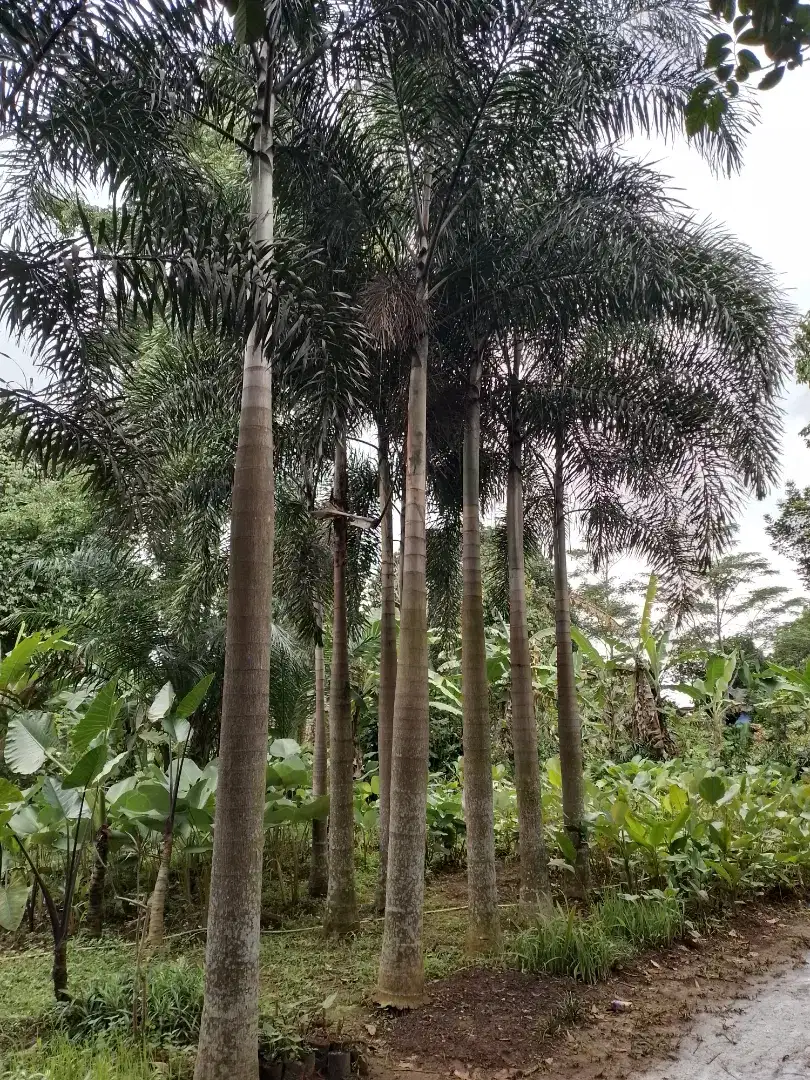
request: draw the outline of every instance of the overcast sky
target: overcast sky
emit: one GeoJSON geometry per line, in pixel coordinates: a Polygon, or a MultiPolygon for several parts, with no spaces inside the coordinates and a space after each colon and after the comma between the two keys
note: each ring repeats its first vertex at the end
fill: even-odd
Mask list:
{"type": "MultiPolygon", "coordinates": [[[[632,148],[670,177],[680,199],[702,216],[708,215],[723,223],[775,269],[792,303],[803,313],[810,310],[810,217],[805,206],[810,156],[810,70],[790,72],[778,89],[756,95],[761,105],[760,122],[748,139],[743,170],[731,178],[717,178],[688,144],[666,145],[635,142],[632,148]]],[[[810,422],[810,389],[792,383],[786,395],[781,487],[790,479],[803,486],[810,484],[810,450],[798,432],[810,422]]],[[[775,512],[779,489],[764,501],[750,500],[740,520],[739,547],[765,553],[780,571],[780,583],[804,593],[792,563],[774,552],[765,531],[764,515],[775,512]]]]}
{"type": "MultiPolygon", "coordinates": [[[[807,185],[810,160],[810,70],[789,73],[777,89],[757,95],[761,105],[761,121],[748,139],[743,170],[730,179],[716,177],[691,147],[680,143],[674,146],[637,142],[631,147],[669,177],[679,198],[701,216],[709,215],[725,224],[776,270],[791,300],[802,313],[810,309],[810,215],[807,211],[807,185]]],[[[789,479],[803,486],[810,483],[810,451],[798,432],[810,422],[810,390],[792,384],[785,400],[785,425],[781,487],[789,479]]],[[[765,553],[780,570],[781,582],[798,591],[803,591],[792,564],[772,551],[764,526],[764,514],[774,511],[779,489],[763,502],[750,501],[740,521],[740,547],[765,553]]],[[[24,349],[13,345],[0,325],[0,378],[18,380],[34,371],[24,349]]]]}

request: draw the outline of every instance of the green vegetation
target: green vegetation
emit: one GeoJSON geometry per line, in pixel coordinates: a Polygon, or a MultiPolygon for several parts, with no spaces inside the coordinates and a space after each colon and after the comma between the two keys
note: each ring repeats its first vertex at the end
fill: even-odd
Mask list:
{"type": "MultiPolygon", "coordinates": [[[[673,200],[664,177],[623,150],[637,134],[686,135],[714,168],[737,169],[750,114],[739,85],[763,67],[765,89],[799,61],[808,38],[805,5],[713,4],[710,16],[691,0],[585,0],[228,1],[4,0],[0,39],[0,320],[37,367],[30,384],[0,383],[0,967],[6,1057],[13,1072],[139,1075],[148,1069],[198,1080],[257,1080],[260,1059],[300,1058],[315,1027],[350,1030],[370,1005],[420,1008],[427,979],[478,961],[597,978],[638,949],[670,943],[686,920],[771,890],[802,890],[807,873],[810,674],[793,617],[805,604],[774,583],[766,558],[734,549],[734,522],[747,497],[766,495],[779,472],[780,392],[795,352],[804,373],[806,344],[774,274],[742,241],[673,200]],[[629,553],[649,568],[642,585],[612,581],[610,565],[629,553]]],[[[771,533],[804,566],[804,496],[790,489],[771,533]]]]}

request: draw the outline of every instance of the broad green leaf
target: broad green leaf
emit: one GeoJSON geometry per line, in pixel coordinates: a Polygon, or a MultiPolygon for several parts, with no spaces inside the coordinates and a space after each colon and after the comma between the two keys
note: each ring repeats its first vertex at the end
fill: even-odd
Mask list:
{"type": "Polygon", "coordinates": [[[380,792],[380,779],[379,774],[376,774],[371,777],[370,782],[370,786],[372,794],[379,796],[380,792]]]}
{"type": "Polygon", "coordinates": [[[102,687],[88,707],[84,715],[74,728],[71,737],[71,742],[74,749],[80,753],[86,751],[94,740],[104,733],[108,733],[116,718],[118,705],[116,697],[116,680],[112,679],[102,687]]]}
{"type": "Polygon", "coordinates": [[[213,816],[206,808],[189,805],[186,810],[187,815],[191,824],[199,831],[205,831],[211,828],[213,816]]]}
{"type": "Polygon", "coordinates": [[[33,657],[42,645],[42,632],[36,632],[18,642],[12,650],[0,663],[0,687],[6,687],[15,682],[23,673],[33,657]]]}
{"type": "Polygon", "coordinates": [[[279,800],[267,804],[265,808],[264,817],[264,824],[265,828],[275,825],[295,821],[298,808],[293,802],[279,800]]]}
{"type": "Polygon", "coordinates": [[[576,849],[571,839],[563,830],[559,830],[555,835],[556,842],[568,862],[573,865],[576,863],[577,857],[576,849]]]}
{"type": "Polygon", "coordinates": [[[181,718],[174,715],[168,715],[163,718],[161,724],[162,728],[167,734],[174,745],[180,745],[185,743],[188,737],[191,727],[190,722],[186,719],[181,718]]]}
{"type": "MultiPolygon", "coordinates": [[[[178,788],[178,793],[180,797],[184,797],[189,792],[190,788],[202,779],[202,772],[193,760],[187,758],[183,761],[178,788]]],[[[179,764],[179,760],[173,763],[172,770],[173,779],[176,770],[179,764]]]]}
{"type": "Polygon", "coordinates": [[[680,812],[675,819],[667,824],[667,836],[670,843],[687,822],[691,814],[691,807],[687,804],[680,812]]]}
{"type": "Polygon", "coordinates": [[[716,775],[707,775],[701,781],[698,790],[701,797],[707,802],[714,805],[724,796],[726,789],[725,781],[720,777],[716,775]]]}
{"type": "Polygon", "coordinates": [[[147,714],[149,720],[154,721],[161,720],[168,712],[171,707],[175,697],[175,693],[171,682],[167,681],[158,693],[149,707],[147,714]]]}
{"type": "Polygon", "coordinates": [[[19,788],[4,778],[0,776],[0,808],[10,804],[22,801],[23,795],[19,788]]]}
{"type": "Polygon", "coordinates": [[[648,583],[646,591],[640,626],[639,637],[643,641],[649,636],[651,628],[651,623],[652,611],[657,591],[658,581],[656,574],[651,574],[648,583]]]}
{"type": "MultiPolygon", "coordinates": [[[[83,803],[79,792],[74,789],[65,787],[58,777],[47,775],[42,782],[42,792],[47,803],[54,809],[60,811],[63,818],[67,820],[72,820],[78,818],[83,803]]],[[[83,812],[88,809],[85,805],[83,812]]]]}
{"type": "Polygon", "coordinates": [[[618,825],[622,825],[629,811],[629,807],[626,801],[620,799],[611,804],[610,810],[612,820],[618,825]]]}
{"type": "Polygon", "coordinates": [[[668,790],[668,795],[670,806],[673,812],[680,814],[684,809],[688,807],[689,800],[688,792],[678,785],[671,785],[668,790]]]}
{"type": "Polygon", "coordinates": [[[623,825],[631,839],[636,843],[646,847],[652,846],[650,839],[649,831],[646,825],[634,815],[629,810],[624,819],[623,825]]]}
{"type": "Polygon", "coordinates": [[[5,761],[12,770],[23,775],[30,775],[38,771],[44,763],[48,752],[56,744],[50,714],[40,712],[25,712],[16,714],[8,725],[5,749],[5,761]]]}
{"type": "Polygon", "coordinates": [[[101,783],[108,779],[118,768],[129,755],[129,751],[123,751],[105,762],[97,777],[95,778],[98,783],[101,783]]]}
{"type": "Polygon", "coordinates": [[[558,789],[561,788],[562,781],[559,757],[555,756],[548,759],[546,763],[546,773],[551,786],[558,789]]]}
{"type": "Polygon", "coordinates": [[[150,809],[165,817],[170,813],[171,805],[171,801],[169,792],[167,788],[160,784],[152,782],[147,782],[138,785],[137,792],[143,796],[149,803],[150,809]]]}
{"type": "Polygon", "coordinates": [[[578,649],[588,658],[596,668],[603,669],[605,665],[605,660],[596,648],[585,635],[576,626],[571,626],[571,636],[578,649]]]}
{"type": "Polygon", "coordinates": [[[31,836],[41,831],[42,825],[34,809],[30,806],[24,806],[11,818],[8,824],[9,829],[15,834],[19,836],[31,836]]]}
{"type": "Polygon", "coordinates": [[[294,739],[276,739],[270,744],[269,751],[270,756],[278,758],[286,758],[300,753],[300,746],[294,739]]]}
{"type": "Polygon", "coordinates": [[[62,782],[64,787],[68,789],[86,789],[97,779],[107,759],[108,748],[105,742],[87,751],[76,763],[62,782]]]}
{"type": "Polygon", "coordinates": [[[8,931],[13,932],[17,930],[22,920],[29,894],[29,886],[21,882],[9,884],[4,888],[0,887],[0,927],[8,931]]]}
{"type": "Polygon", "coordinates": [[[275,786],[279,786],[288,789],[295,788],[305,785],[308,779],[308,770],[300,757],[295,755],[276,762],[268,768],[268,780],[275,786]]]}
{"type": "Polygon", "coordinates": [[[430,708],[456,716],[462,716],[463,714],[461,708],[447,701],[442,701],[430,700],[429,705],[430,708]]]}
{"type": "Polygon", "coordinates": [[[324,795],[303,803],[297,808],[298,812],[298,816],[297,820],[322,820],[328,817],[329,809],[329,795],[324,795]]]}
{"type": "Polygon", "coordinates": [[[196,684],[189,693],[184,696],[174,711],[175,716],[182,719],[187,718],[194,714],[204,700],[214,678],[214,674],[212,673],[207,675],[196,684]]]}
{"type": "Polygon", "coordinates": [[[107,801],[109,806],[113,806],[122,796],[131,791],[137,786],[137,778],[134,776],[128,776],[110,786],[106,794],[107,801]]]}

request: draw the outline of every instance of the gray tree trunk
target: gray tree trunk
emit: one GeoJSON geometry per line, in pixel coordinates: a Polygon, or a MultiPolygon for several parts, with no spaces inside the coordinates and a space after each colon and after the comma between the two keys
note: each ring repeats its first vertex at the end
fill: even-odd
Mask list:
{"type": "Polygon", "coordinates": [[[509,456],[507,487],[507,543],[509,568],[511,699],[511,720],[519,830],[520,902],[525,909],[549,908],[551,904],[547,854],[543,830],[537,733],[527,616],[523,524],[523,483],[522,476],[523,442],[520,420],[519,383],[522,344],[516,341],[513,362],[510,417],[509,456]]]}
{"type": "MultiPolygon", "coordinates": [[[[318,604],[318,609],[314,655],[315,707],[313,769],[312,790],[314,797],[320,797],[327,794],[327,736],[325,712],[325,677],[323,635],[323,614],[322,605],[318,604]]],[[[309,885],[309,895],[314,898],[326,896],[328,883],[328,829],[326,818],[312,821],[312,843],[309,885]]]]}
{"type": "Polygon", "coordinates": [[[405,535],[401,597],[399,653],[393,724],[387,884],[384,930],[376,1000],[381,1004],[404,1009],[421,1004],[424,993],[424,968],[422,944],[429,724],[426,562],[425,511],[427,431],[426,424],[428,343],[426,259],[427,251],[427,219],[431,189],[426,184],[419,224],[420,254],[417,292],[425,315],[410,356],[405,506],[405,535]]]}
{"type": "Polygon", "coordinates": [[[589,886],[589,866],[587,833],[584,815],[584,778],[581,727],[576,696],[571,629],[568,575],[567,571],[563,444],[562,433],[558,431],[555,450],[554,489],[554,564],[558,710],[558,725],[564,828],[576,851],[576,874],[578,891],[585,896],[589,886]]]}
{"type": "Polygon", "coordinates": [[[380,426],[378,430],[379,480],[379,494],[382,516],[380,524],[381,534],[380,576],[381,580],[381,603],[380,626],[381,645],[378,702],[378,743],[380,791],[379,796],[380,819],[379,830],[379,870],[375,906],[380,915],[384,911],[386,890],[391,770],[391,749],[397,670],[396,617],[396,588],[393,543],[393,516],[391,502],[391,483],[388,438],[380,426]]]}
{"type": "MultiPolygon", "coordinates": [[[[329,722],[329,775],[330,807],[328,841],[328,889],[324,929],[327,933],[344,934],[354,929],[358,922],[354,875],[354,805],[353,801],[354,747],[351,707],[346,595],[347,521],[342,516],[333,519],[333,611],[329,722]]],[[[333,503],[341,510],[347,510],[347,470],[345,437],[342,433],[336,441],[333,492],[333,503]]]]}
{"type": "MultiPolygon", "coordinates": [[[[269,700],[269,672],[274,526],[274,489],[271,367],[256,327],[249,334],[245,351],[238,442],[232,495],[225,667],[220,736],[219,772],[207,930],[204,1002],[194,1080],[258,1080],[259,947],[269,700]]],[[[273,242],[273,131],[275,106],[268,46],[262,49],[257,99],[258,114],[251,182],[251,229],[253,241],[268,244],[273,242]]]]}
{"type": "Polygon", "coordinates": [[[465,414],[463,453],[463,534],[462,557],[463,590],[461,619],[464,780],[464,807],[466,827],[469,919],[467,930],[467,949],[475,953],[492,951],[500,946],[500,925],[496,878],[490,721],[484,621],[480,525],[480,495],[479,491],[481,358],[478,354],[470,372],[465,414]]]}

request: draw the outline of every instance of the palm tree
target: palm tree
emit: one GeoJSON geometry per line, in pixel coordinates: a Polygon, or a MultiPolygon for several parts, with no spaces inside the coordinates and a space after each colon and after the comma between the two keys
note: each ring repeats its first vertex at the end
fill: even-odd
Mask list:
{"type": "Polygon", "coordinates": [[[581,886],[587,887],[587,835],[584,812],[581,732],[575,697],[566,553],[567,523],[572,515],[579,519],[587,547],[598,562],[627,549],[648,557],[656,574],[675,583],[676,601],[684,604],[694,586],[693,573],[728,541],[728,523],[745,490],[763,496],[777,469],[778,395],[786,369],[788,349],[784,328],[790,316],[771,277],[744,248],[721,234],[711,238],[681,225],[677,236],[683,247],[670,262],[666,277],[677,284],[678,314],[662,315],[661,321],[597,326],[587,320],[581,333],[556,349],[540,346],[527,374],[527,429],[545,476],[551,501],[555,579],[559,731],[565,829],[576,852],[581,886]]]}

